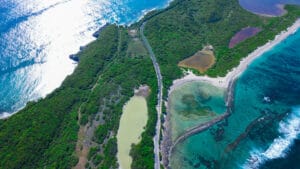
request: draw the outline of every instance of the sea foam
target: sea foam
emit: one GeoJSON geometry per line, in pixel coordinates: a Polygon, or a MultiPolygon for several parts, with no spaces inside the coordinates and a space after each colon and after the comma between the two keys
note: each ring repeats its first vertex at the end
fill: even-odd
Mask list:
{"type": "Polygon", "coordinates": [[[0,119],[5,119],[11,116],[12,114],[13,113],[4,112],[2,113],[0,113],[0,119]]]}
{"type": "Polygon", "coordinates": [[[280,122],[279,125],[278,131],[280,136],[275,139],[274,140],[266,150],[257,149],[253,150],[250,154],[250,158],[247,160],[246,164],[244,164],[242,168],[246,169],[250,169],[257,168],[262,164],[269,160],[285,157],[288,152],[290,147],[294,142],[295,139],[299,136],[300,132],[300,106],[293,108],[291,114],[289,114],[287,118],[280,122]]]}

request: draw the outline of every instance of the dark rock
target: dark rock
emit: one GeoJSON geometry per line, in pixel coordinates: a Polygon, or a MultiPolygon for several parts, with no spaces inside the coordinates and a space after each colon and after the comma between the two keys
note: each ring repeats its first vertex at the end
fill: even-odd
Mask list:
{"type": "Polygon", "coordinates": [[[85,47],[87,46],[80,46],[79,50],[80,48],[80,52],[81,51],[87,48],[85,47]]]}
{"type": "Polygon", "coordinates": [[[79,57],[77,55],[73,54],[69,56],[70,59],[76,62],[79,62],[79,57]]]}
{"type": "Polygon", "coordinates": [[[108,23],[106,24],[94,33],[93,32],[93,37],[98,38],[100,34],[103,30],[105,28],[109,25],[108,23]]]}

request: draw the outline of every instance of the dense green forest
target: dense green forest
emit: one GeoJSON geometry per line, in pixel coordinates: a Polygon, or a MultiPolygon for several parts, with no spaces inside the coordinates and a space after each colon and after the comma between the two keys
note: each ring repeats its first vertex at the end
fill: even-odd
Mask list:
{"type": "Polygon", "coordinates": [[[80,61],[73,74],[67,77],[60,87],[45,98],[35,102],[31,102],[22,110],[8,119],[0,121],[0,169],[14,169],[53,168],[66,169],[76,165],[78,161],[75,150],[78,137],[78,131],[80,126],[92,125],[94,121],[101,121],[96,127],[91,139],[92,145],[88,154],[86,168],[98,168],[102,169],[117,168],[116,155],[117,148],[115,136],[119,125],[119,121],[123,106],[133,94],[133,89],[146,83],[152,89],[147,101],[149,113],[149,119],[140,143],[133,146],[131,153],[133,158],[132,169],[152,169],[154,164],[153,147],[152,139],[155,133],[156,113],[155,107],[156,103],[157,81],[151,60],[141,45],[138,35],[134,37],[128,34],[128,29],[137,29],[142,22],[147,21],[145,33],[158,59],[166,87],[170,86],[171,82],[182,75],[181,69],[177,66],[178,62],[190,56],[208,44],[213,45],[217,59],[216,65],[206,73],[212,76],[222,76],[239,63],[240,59],[269,40],[292,24],[300,15],[299,7],[287,6],[288,14],[281,17],[268,18],[251,14],[240,7],[237,0],[175,0],[168,8],[150,13],[142,20],[128,28],[111,25],[106,27],[95,42],[91,43],[82,51],[78,55],[80,61]],[[238,31],[247,26],[259,27],[263,30],[256,36],[241,43],[232,49],[227,48],[230,38],[238,31]]]}
{"type": "Polygon", "coordinates": [[[157,84],[156,77],[152,63],[149,57],[142,52],[141,55],[133,54],[135,55],[128,54],[128,47],[136,44],[139,45],[137,37],[129,37],[127,29],[119,28],[119,46],[116,55],[116,59],[110,63],[108,68],[99,76],[101,76],[90,94],[88,99],[84,104],[81,110],[82,114],[81,124],[83,125],[94,119],[96,114],[99,113],[99,108],[103,114],[103,118],[105,122],[98,127],[95,133],[94,141],[100,145],[92,148],[89,154],[89,163],[86,167],[95,166],[102,169],[111,168],[117,168],[116,157],[116,137],[123,106],[133,95],[133,89],[145,84],[150,86],[152,92],[148,98],[148,102],[149,119],[144,133],[142,138],[143,146],[145,146],[149,149],[145,149],[139,150],[144,147],[135,146],[135,151],[131,154],[140,156],[140,152],[143,152],[141,160],[144,160],[143,165],[146,168],[153,168],[154,165],[153,160],[153,145],[152,138],[155,134],[156,114],[156,109],[155,111],[157,84]],[[105,153],[98,153],[103,151],[105,153]]]}
{"type": "Polygon", "coordinates": [[[160,65],[164,81],[166,87],[170,86],[173,80],[179,78],[182,74],[182,70],[176,65],[182,60],[193,55],[195,53],[200,50],[206,45],[213,45],[216,57],[216,64],[206,73],[211,76],[225,76],[228,71],[239,64],[240,60],[258,47],[273,39],[279,33],[293,24],[300,15],[300,8],[295,6],[286,6],[288,13],[280,17],[265,17],[253,14],[241,8],[237,0],[175,0],[167,9],[151,13],[146,16],[144,20],[148,22],[145,28],[145,33],[152,47],[160,65]],[[242,42],[232,49],[229,49],[228,44],[235,33],[248,26],[261,28],[262,30],[259,34],[242,42]]]}
{"type": "Polygon", "coordinates": [[[112,56],[116,48],[116,43],[117,39],[115,36],[117,29],[114,27],[109,27],[104,31],[102,36],[97,41],[90,45],[82,52],[81,56],[87,56],[81,59],[80,63],[73,74],[65,79],[61,87],[45,98],[36,102],[29,103],[26,107],[15,115],[2,122],[0,128],[0,168],[20,169],[21,168],[27,169],[38,168],[69,168],[74,165],[77,161],[76,157],[72,155],[74,151],[77,138],[78,125],[77,124],[77,111],[80,103],[85,101],[90,88],[95,82],[97,75],[101,73],[107,64],[113,60],[112,56]],[[104,44],[100,49],[99,44],[104,44]]]}
{"type": "Polygon", "coordinates": [[[45,168],[71,168],[71,166],[75,166],[78,160],[74,152],[77,140],[77,136],[79,125],[84,125],[91,121],[99,111],[103,114],[104,123],[98,126],[95,132],[93,139],[97,146],[92,147],[88,156],[89,162],[86,166],[88,169],[90,165],[101,168],[117,168],[116,157],[116,140],[115,136],[119,125],[119,120],[124,103],[133,95],[133,89],[138,87],[142,84],[148,84],[155,93],[151,93],[148,99],[149,109],[149,121],[143,134],[142,142],[150,148],[147,150],[142,150],[145,154],[146,159],[144,164],[149,168],[153,168],[153,148],[152,138],[154,134],[154,128],[156,120],[156,111],[155,113],[157,81],[150,58],[146,56],[137,56],[133,57],[126,54],[128,45],[131,40],[127,33],[127,29],[111,25],[104,29],[99,38],[94,42],[87,46],[79,55],[80,61],[74,73],[70,76],[66,78],[61,87],[45,98],[38,101],[29,103],[25,108],[7,120],[1,121],[0,128],[0,168],[20,169],[45,168]],[[80,106],[82,116],[78,120],[78,112],[80,106]]]}

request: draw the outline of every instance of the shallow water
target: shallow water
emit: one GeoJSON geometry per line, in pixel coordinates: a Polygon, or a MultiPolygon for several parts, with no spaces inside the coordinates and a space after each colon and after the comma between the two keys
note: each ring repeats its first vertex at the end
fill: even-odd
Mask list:
{"type": "Polygon", "coordinates": [[[196,168],[215,168],[219,169],[252,168],[274,169],[277,168],[288,169],[296,169],[300,168],[300,164],[296,162],[295,154],[300,152],[298,137],[300,132],[300,85],[300,50],[299,46],[300,40],[300,30],[253,62],[237,81],[235,88],[233,113],[228,119],[223,121],[206,131],[189,138],[183,143],[178,145],[175,152],[172,157],[171,164],[174,169],[179,168],[191,169],[196,168]]]}
{"type": "Polygon", "coordinates": [[[199,82],[188,82],[180,86],[173,91],[170,96],[169,107],[171,118],[172,133],[172,137],[175,138],[181,134],[188,129],[217,117],[219,115],[225,113],[226,110],[224,94],[225,94],[225,89],[220,89],[211,85],[207,83],[199,82]]]}
{"type": "Polygon", "coordinates": [[[144,97],[134,96],[127,102],[123,109],[123,113],[120,120],[120,124],[117,136],[118,151],[117,156],[120,166],[121,169],[130,169],[131,167],[132,159],[130,155],[129,155],[131,148],[131,144],[136,144],[140,141],[140,137],[147,123],[148,117],[148,113],[146,100],[144,97]]]}
{"type": "Polygon", "coordinates": [[[91,35],[103,25],[107,22],[123,24],[128,24],[133,22],[140,18],[146,11],[155,8],[160,8],[168,4],[168,0],[100,0],[0,0],[0,89],[0,117],[5,116],[23,107],[29,100],[33,100],[44,96],[59,86],[64,79],[68,74],[72,73],[76,65],[69,59],[69,55],[78,52],[80,46],[84,45],[95,39],[91,35]]]}

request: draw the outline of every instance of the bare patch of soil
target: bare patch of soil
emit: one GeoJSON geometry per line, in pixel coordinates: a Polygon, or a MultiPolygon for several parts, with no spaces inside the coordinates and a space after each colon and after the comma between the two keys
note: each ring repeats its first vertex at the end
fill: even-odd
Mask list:
{"type": "Polygon", "coordinates": [[[149,86],[145,85],[141,86],[137,89],[134,90],[134,92],[136,96],[141,96],[145,98],[149,96],[150,90],[149,86]]]}
{"type": "Polygon", "coordinates": [[[203,50],[199,51],[192,56],[188,58],[183,60],[184,61],[179,62],[178,66],[185,68],[190,68],[198,70],[201,73],[203,73],[214,65],[215,61],[215,57],[211,46],[206,46],[203,50]]]}

